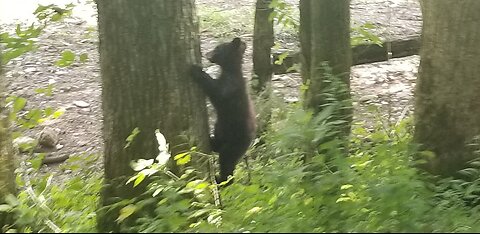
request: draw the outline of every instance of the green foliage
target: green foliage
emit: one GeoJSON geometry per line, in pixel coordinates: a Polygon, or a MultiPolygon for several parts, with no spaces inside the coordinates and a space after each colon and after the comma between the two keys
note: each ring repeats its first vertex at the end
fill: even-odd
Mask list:
{"type": "Polygon", "coordinates": [[[281,25],[285,28],[291,28],[298,31],[299,26],[299,22],[298,18],[294,18],[293,15],[294,15],[293,11],[294,7],[290,4],[286,2],[283,0],[272,0],[272,1],[268,7],[273,9],[272,13],[269,16],[269,20],[274,21],[277,23],[275,24],[281,25]]]}
{"type": "Polygon", "coordinates": [[[11,96],[6,99],[7,107],[11,106],[10,121],[16,123],[20,128],[24,130],[33,128],[46,121],[50,119],[54,119],[58,118],[63,114],[65,110],[63,109],[54,110],[51,106],[44,109],[34,108],[25,111],[24,109],[28,101],[24,98],[15,96],[11,96]]]}
{"type": "Polygon", "coordinates": [[[15,31],[15,35],[11,36],[5,32],[0,34],[0,43],[4,44],[5,48],[3,52],[2,63],[4,64],[8,63],[11,59],[15,58],[25,53],[34,49],[34,38],[37,38],[43,29],[43,26],[37,27],[33,24],[23,31],[18,23],[15,31]]]}
{"type": "Polygon", "coordinates": [[[131,134],[127,137],[126,142],[127,142],[125,146],[124,147],[125,149],[129,147],[131,143],[134,139],[140,132],[139,128],[137,127],[133,129],[131,134]]]}
{"type": "Polygon", "coordinates": [[[371,30],[375,29],[375,25],[371,24],[373,23],[367,23],[357,26],[352,27],[351,30],[352,34],[351,39],[351,44],[352,46],[356,46],[362,44],[375,44],[381,46],[382,46],[382,42],[380,38],[371,32],[371,30]]]}
{"type": "Polygon", "coordinates": [[[60,7],[54,4],[44,5],[40,5],[39,3],[39,5],[33,14],[41,21],[49,21],[54,22],[62,20],[65,17],[71,15],[73,9],[75,5],[73,4],[68,4],[63,8],[60,7]]]}
{"type": "MultiPolygon", "coordinates": [[[[319,145],[312,141],[331,134],[334,128],[323,121],[334,110],[326,110],[316,117],[295,105],[278,107],[272,114],[275,124],[264,136],[264,144],[258,145],[249,152],[251,168],[247,169],[241,163],[235,173],[236,181],[233,185],[220,189],[223,208],[215,205],[213,197],[215,187],[190,168],[180,177],[169,175],[165,167],[156,167],[153,161],[139,161],[136,165],[136,170],[151,178],[148,185],[149,191],[146,199],[139,199],[125,205],[118,219],[120,223],[136,214],[140,216],[135,227],[128,230],[140,232],[439,232],[480,231],[478,208],[468,208],[464,201],[468,194],[472,195],[472,200],[478,199],[478,183],[447,179],[435,182],[417,170],[417,146],[411,143],[412,122],[410,118],[390,127],[380,120],[374,129],[367,129],[358,124],[354,126],[348,148],[348,156],[339,150],[340,142],[330,141],[319,145]],[[305,163],[302,159],[304,155],[314,152],[310,163],[305,163]],[[148,212],[143,211],[144,207],[154,207],[148,212]],[[312,145],[321,150],[311,150],[312,145]],[[156,173],[149,173],[152,168],[156,173]],[[251,178],[246,182],[249,173],[251,178]]],[[[478,169],[466,169],[469,174],[478,176],[478,169]]],[[[193,153],[189,152],[173,158],[181,159],[193,153]]]]}
{"type": "MultiPolygon", "coordinates": [[[[146,182],[147,192],[134,199],[118,203],[121,207],[117,222],[123,225],[127,220],[135,219],[135,225],[123,229],[132,232],[476,232],[480,231],[478,206],[467,206],[464,199],[474,202],[478,201],[480,163],[472,161],[472,167],[462,171],[468,176],[468,180],[451,179],[435,180],[417,170],[417,146],[411,143],[412,119],[408,118],[394,125],[386,124],[380,119],[374,129],[367,129],[359,124],[354,125],[348,148],[348,157],[339,147],[340,142],[333,141],[316,144],[314,140],[332,134],[334,127],[323,122],[333,110],[326,110],[317,116],[313,116],[296,105],[274,107],[271,118],[275,123],[262,137],[264,142],[248,152],[250,156],[250,169],[240,163],[235,173],[236,181],[232,186],[219,188],[223,206],[219,206],[214,196],[217,187],[191,166],[191,157],[204,156],[198,153],[195,148],[175,155],[173,159],[185,168],[179,177],[170,172],[167,162],[171,157],[166,139],[157,130],[156,135],[159,145],[159,156],[154,160],[139,160],[131,165],[138,172],[129,182],[133,187],[146,182]],[[311,162],[306,163],[301,159],[308,153],[313,153],[311,162]]],[[[40,232],[95,232],[95,209],[101,184],[99,177],[92,167],[67,182],[65,186],[53,185],[49,176],[39,179],[27,179],[28,172],[20,172],[19,185],[25,188],[16,199],[9,197],[6,204],[0,205],[0,210],[14,212],[17,216],[17,226],[19,231],[40,232]]],[[[68,168],[74,171],[84,168],[85,162],[93,162],[97,159],[92,156],[86,158],[75,157],[70,159],[68,168]]]]}
{"type": "MultiPolygon", "coordinates": [[[[148,190],[142,200],[138,198],[130,201],[122,201],[117,204],[123,206],[117,219],[118,223],[122,224],[134,214],[137,219],[137,227],[124,227],[126,231],[145,232],[171,232],[185,230],[192,227],[202,226],[204,221],[211,225],[219,221],[218,217],[220,210],[216,208],[212,200],[211,190],[214,186],[209,184],[206,180],[197,178],[198,173],[193,168],[186,166],[183,174],[179,177],[172,173],[167,166],[167,162],[171,157],[169,151],[167,142],[163,135],[157,130],[155,135],[159,144],[159,153],[155,160],[139,160],[131,164],[133,169],[138,173],[128,180],[126,184],[133,183],[134,188],[145,180],[146,178],[150,178],[147,185],[148,190]]],[[[194,146],[190,151],[181,153],[175,156],[174,159],[178,165],[186,165],[190,163],[191,155],[196,153],[194,146]]]]}
{"type": "Polygon", "coordinates": [[[6,32],[0,34],[0,44],[2,44],[6,47],[3,51],[2,63],[5,64],[11,60],[27,52],[32,51],[35,47],[35,40],[42,32],[48,24],[49,22],[53,22],[58,21],[71,14],[71,12],[74,6],[73,4],[69,4],[62,8],[54,4],[51,4],[46,6],[40,5],[37,8],[34,13],[39,21],[39,26],[33,23],[25,29],[22,29],[22,26],[18,23],[15,32],[15,34],[11,35],[6,32]]]}
{"type": "Polygon", "coordinates": [[[44,94],[46,96],[52,96],[53,94],[53,90],[54,88],[52,84],[48,84],[46,88],[39,88],[35,89],[35,92],[39,94],[44,94]]]}
{"type": "Polygon", "coordinates": [[[22,232],[95,232],[96,222],[95,213],[98,202],[99,194],[102,183],[101,174],[97,172],[94,163],[99,159],[97,155],[86,156],[80,155],[78,156],[71,156],[66,165],[62,166],[64,170],[70,170],[78,175],[74,176],[62,185],[57,185],[53,183],[53,174],[48,174],[40,178],[32,176],[34,170],[28,169],[24,171],[17,171],[17,185],[22,189],[16,197],[10,197],[7,201],[7,205],[15,216],[16,222],[11,226],[22,232]]]}
{"type": "Polygon", "coordinates": [[[77,56],[75,53],[69,50],[64,50],[61,55],[61,59],[56,62],[55,64],[60,67],[66,67],[72,65],[75,61],[78,56],[78,60],[82,63],[85,63],[88,59],[88,54],[84,53],[81,54],[77,56]]]}

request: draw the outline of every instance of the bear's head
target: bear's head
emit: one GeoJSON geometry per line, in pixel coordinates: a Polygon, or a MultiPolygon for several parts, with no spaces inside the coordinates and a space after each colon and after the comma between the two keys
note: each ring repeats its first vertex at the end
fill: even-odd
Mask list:
{"type": "Polygon", "coordinates": [[[223,43],[219,45],[211,52],[207,53],[207,57],[210,62],[217,64],[221,66],[228,66],[242,63],[242,59],[246,48],[246,43],[242,41],[237,37],[232,40],[231,42],[223,43]]]}

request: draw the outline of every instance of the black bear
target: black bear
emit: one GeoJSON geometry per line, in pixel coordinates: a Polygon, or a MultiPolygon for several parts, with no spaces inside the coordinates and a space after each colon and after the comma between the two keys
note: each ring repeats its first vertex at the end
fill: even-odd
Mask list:
{"type": "Polygon", "coordinates": [[[216,79],[214,79],[204,72],[200,66],[193,65],[191,69],[191,74],[193,78],[200,86],[209,98],[216,111],[217,116],[217,120],[215,124],[214,135],[210,140],[212,150],[219,153],[220,177],[217,177],[217,184],[227,180],[228,176],[232,175],[237,163],[247,150],[255,136],[256,126],[255,117],[251,101],[248,92],[246,82],[243,77],[242,68],[243,55],[247,45],[239,38],[235,38],[230,42],[224,43],[219,45],[211,52],[206,55],[210,62],[217,64],[221,67],[221,75],[216,79]]]}

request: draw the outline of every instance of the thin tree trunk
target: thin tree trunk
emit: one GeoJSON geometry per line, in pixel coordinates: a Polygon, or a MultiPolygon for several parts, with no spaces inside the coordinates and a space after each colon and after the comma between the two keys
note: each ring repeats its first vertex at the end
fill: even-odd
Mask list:
{"type": "MultiPolygon", "coordinates": [[[[10,135],[9,124],[8,112],[5,106],[6,91],[5,88],[5,79],[3,75],[2,60],[2,55],[0,50],[0,204],[5,202],[5,196],[9,194],[15,194],[16,190],[15,181],[14,168],[15,170],[14,155],[12,145],[12,140],[10,135]]],[[[0,227],[2,231],[5,231],[5,225],[13,224],[12,219],[12,215],[8,213],[0,212],[0,227]]]]}
{"type": "Polygon", "coordinates": [[[480,133],[480,48],[477,44],[480,40],[480,31],[478,27],[480,23],[480,1],[476,0],[453,1],[447,0],[422,0],[423,23],[421,57],[419,76],[416,87],[415,120],[415,141],[421,144],[423,149],[432,151],[436,154],[435,158],[429,160],[424,167],[432,173],[447,176],[453,175],[460,169],[465,167],[467,161],[476,157],[473,150],[478,150],[478,139],[477,146],[471,148],[468,144],[474,143],[475,139],[480,133]]]}
{"type": "MultiPolygon", "coordinates": [[[[332,75],[339,77],[349,88],[350,80],[351,50],[350,43],[350,25],[349,0],[319,0],[311,2],[311,21],[316,23],[311,25],[311,39],[310,46],[311,46],[310,86],[307,92],[307,106],[317,111],[324,102],[321,97],[322,89],[322,82],[324,78],[324,70],[322,67],[323,62],[328,62],[328,66],[332,68],[332,75]]],[[[349,96],[344,98],[350,98],[349,96]]]]}
{"type": "Polygon", "coordinates": [[[301,74],[304,85],[308,83],[307,82],[310,78],[311,54],[311,30],[312,32],[311,25],[311,0],[300,0],[299,6],[300,14],[300,33],[299,38],[300,36],[301,52],[301,74]]]}
{"type": "Polygon", "coordinates": [[[271,118],[271,107],[270,103],[271,101],[270,97],[272,92],[271,88],[272,70],[273,67],[271,55],[271,49],[274,44],[274,39],[273,20],[269,20],[270,14],[274,11],[269,6],[272,0],[257,0],[256,4],[253,43],[253,68],[252,89],[256,94],[255,98],[257,104],[260,104],[261,109],[257,109],[256,112],[259,116],[257,126],[257,135],[261,135],[266,130],[271,118]]]}
{"type": "Polygon", "coordinates": [[[327,97],[326,92],[335,92],[328,95],[334,95],[337,101],[341,104],[334,120],[342,120],[346,121],[341,127],[341,137],[349,136],[352,118],[352,114],[350,88],[350,69],[352,58],[352,52],[350,44],[350,0],[320,0],[308,1],[302,0],[300,5],[301,13],[301,23],[307,23],[301,27],[301,41],[304,63],[302,70],[303,79],[307,83],[308,87],[305,94],[305,107],[311,109],[316,113],[322,111],[326,104],[330,103],[330,99],[327,97]],[[330,75],[336,77],[339,81],[335,83],[325,82],[327,79],[331,79],[330,75]],[[325,63],[330,69],[325,68],[325,63]]]}
{"type": "MultiPolygon", "coordinates": [[[[192,83],[189,71],[191,64],[200,64],[200,53],[197,17],[193,0],[156,0],[140,3],[136,1],[122,0],[111,1],[107,0],[98,0],[100,49],[100,58],[103,90],[102,97],[103,104],[105,149],[104,153],[105,175],[105,185],[102,195],[102,205],[106,206],[121,198],[130,198],[141,192],[139,188],[133,189],[131,184],[125,186],[125,182],[133,173],[129,162],[141,158],[155,158],[158,154],[158,145],[153,132],[158,128],[166,137],[173,155],[189,148],[187,140],[192,140],[202,149],[208,148],[208,126],[204,95],[198,87],[192,83]],[[140,132],[129,147],[125,148],[127,138],[137,126],[140,132]]],[[[114,225],[118,214],[118,210],[99,214],[99,231],[119,231],[118,225],[114,225]]]]}
{"type": "Polygon", "coordinates": [[[253,89],[257,94],[266,89],[270,84],[272,76],[272,68],[271,49],[274,44],[273,20],[269,20],[269,17],[273,10],[273,9],[268,7],[273,0],[257,0],[256,4],[254,28],[253,49],[253,61],[254,83],[253,89]]]}

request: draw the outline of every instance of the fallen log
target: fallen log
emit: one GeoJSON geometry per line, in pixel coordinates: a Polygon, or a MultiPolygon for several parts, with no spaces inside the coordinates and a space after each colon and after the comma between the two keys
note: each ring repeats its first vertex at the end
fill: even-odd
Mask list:
{"type": "MultiPolygon", "coordinates": [[[[387,60],[387,42],[383,42],[381,46],[374,44],[363,44],[352,47],[352,65],[357,65],[385,61],[387,60]]],[[[421,45],[420,36],[390,41],[392,56],[392,58],[399,58],[418,54],[421,45]]],[[[296,72],[296,70],[293,66],[300,63],[300,51],[286,51],[288,54],[283,60],[282,64],[275,64],[275,61],[277,61],[285,51],[281,52],[275,52],[273,55],[273,70],[274,74],[283,74],[291,72],[296,72]]]]}

